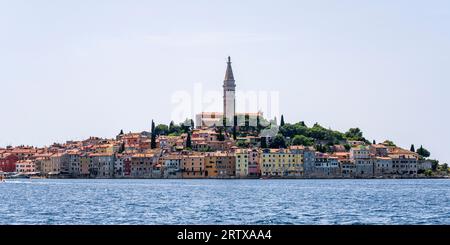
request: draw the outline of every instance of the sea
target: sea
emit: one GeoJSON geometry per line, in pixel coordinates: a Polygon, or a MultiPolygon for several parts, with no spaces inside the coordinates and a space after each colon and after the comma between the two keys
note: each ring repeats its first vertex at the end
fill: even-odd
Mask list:
{"type": "Polygon", "coordinates": [[[429,224],[450,225],[450,179],[344,179],[322,180],[304,179],[280,180],[260,179],[256,180],[182,179],[143,179],[139,180],[119,179],[8,179],[6,183],[0,183],[0,224],[71,224],[143,224],[147,225],[184,224],[242,225],[305,224],[311,225],[330,224],[429,224]]]}

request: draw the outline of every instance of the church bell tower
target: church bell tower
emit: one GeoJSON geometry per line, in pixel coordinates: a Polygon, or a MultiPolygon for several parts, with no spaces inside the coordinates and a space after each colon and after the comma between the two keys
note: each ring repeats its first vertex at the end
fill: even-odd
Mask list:
{"type": "Polygon", "coordinates": [[[231,127],[234,125],[235,113],[235,90],[236,86],[232,69],[231,62],[231,58],[229,55],[227,64],[227,68],[224,81],[223,88],[224,91],[223,102],[224,109],[223,114],[226,119],[226,125],[223,126],[231,127]]]}

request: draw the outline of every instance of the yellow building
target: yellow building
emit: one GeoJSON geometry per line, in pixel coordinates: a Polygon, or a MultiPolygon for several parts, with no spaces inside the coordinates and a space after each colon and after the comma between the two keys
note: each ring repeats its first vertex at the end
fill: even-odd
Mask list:
{"type": "Polygon", "coordinates": [[[205,164],[205,177],[209,178],[213,178],[218,176],[217,163],[216,165],[217,159],[217,158],[215,154],[213,153],[206,153],[204,160],[205,164]]]}
{"type": "Polygon", "coordinates": [[[262,159],[261,166],[261,176],[286,177],[296,177],[302,175],[302,165],[303,159],[301,154],[296,154],[286,149],[266,149],[262,151],[261,158],[262,159]]]}
{"type": "Polygon", "coordinates": [[[237,149],[235,153],[236,157],[236,177],[240,178],[247,177],[248,173],[249,157],[249,150],[247,149],[237,149]]]}
{"type": "Polygon", "coordinates": [[[91,158],[87,155],[89,154],[84,154],[80,156],[80,172],[81,176],[85,176],[85,177],[89,176],[90,172],[89,170],[91,166],[91,158]]]}
{"type": "Polygon", "coordinates": [[[114,144],[103,144],[95,146],[95,150],[94,153],[101,154],[113,154],[115,149],[118,147],[114,147],[114,144]]]}

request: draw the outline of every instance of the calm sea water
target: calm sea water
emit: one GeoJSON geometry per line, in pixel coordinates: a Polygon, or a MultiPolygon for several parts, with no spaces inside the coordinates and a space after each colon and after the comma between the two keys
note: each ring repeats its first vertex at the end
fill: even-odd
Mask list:
{"type": "Polygon", "coordinates": [[[10,180],[6,183],[0,183],[0,224],[450,224],[450,180],[440,180],[10,180]]]}

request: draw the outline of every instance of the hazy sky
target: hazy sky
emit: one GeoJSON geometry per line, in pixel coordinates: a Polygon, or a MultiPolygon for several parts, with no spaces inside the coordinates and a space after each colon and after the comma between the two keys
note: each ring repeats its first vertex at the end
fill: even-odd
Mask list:
{"type": "Polygon", "coordinates": [[[113,137],[122,129],[129,131],[149,130],[152,118],[161,123],[168,123],[173,109],[170,96],[177,90],[193,91],[194,83],[201,83],[205,89],[221,89],[228,55],[232,56],[234,73],[238,90],[256,90],[279,91],[281,111],[289,123],[303,120],[309,125],[318,122],[324,126],[344,131],[351,127],[360,127],[368,139],[380,141],[388,138],[401,146],[409,149],[410,144],[423,145],[431,151],[433,157],[450,162],[450,117],[449,113],[450,71],[450,1],[373,0],[369,1],[277,1],[142,1],[90,1],[0,0],[0,83],[1,87],[0,146],[24,144],[43,145],[91,136],[113,137]]]}

